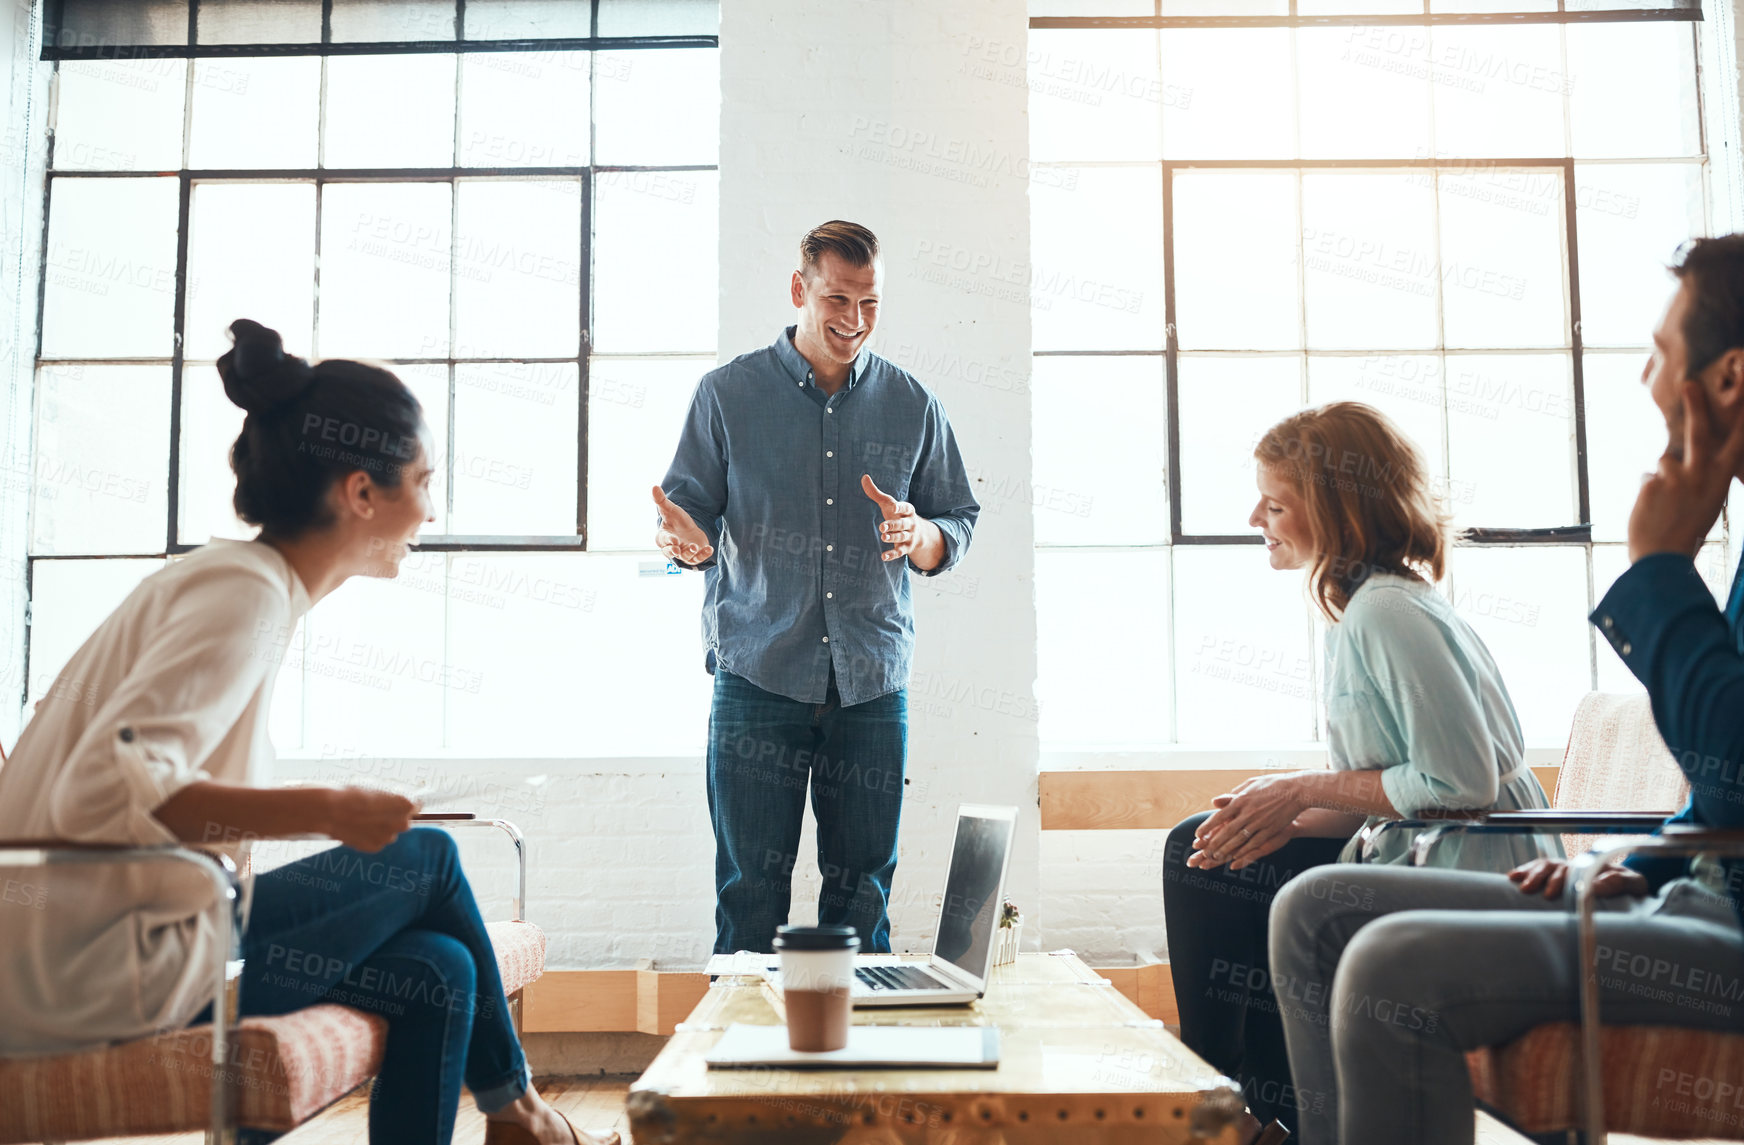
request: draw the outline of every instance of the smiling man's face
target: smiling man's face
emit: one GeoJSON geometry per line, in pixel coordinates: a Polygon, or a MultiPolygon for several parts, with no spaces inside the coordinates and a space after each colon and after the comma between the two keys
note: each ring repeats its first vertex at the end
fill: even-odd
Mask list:
{"type": "Polygon", "coordinates": [[[854,267],[834,252],[824,251],[809,272],[795,271],[792,284],[793,305],[800,310],[795,338],[809,355],[820,354],[827,360],[844,365],[851,364],[870,339],[877,322],[882,283],[882,259],[875,259],[867,266],[854,267]]]}

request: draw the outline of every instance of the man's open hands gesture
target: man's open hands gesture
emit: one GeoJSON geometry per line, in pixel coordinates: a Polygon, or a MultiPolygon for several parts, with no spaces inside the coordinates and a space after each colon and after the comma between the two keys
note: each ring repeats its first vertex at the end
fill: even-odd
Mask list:
{"type": "Polygon", "coordinates": [[[714,550],[706,535],[685,510],[671,501],[657,484],[652,490],[653,499],[660,513],[660,522],[655,538],[657,549],[670,560],[686,564],[698,564],[708,560],[713,554],[714,550]]]}
{"type": "Polygon", "coordinates": [[[882,560],[887,561],[910,558],[916,566],[925,569],[935,568],[942,562],[944,555],[942,532],[934,523],[918,515],[913,505],[905,501],[899,501],[880,490],[868,473],[862,476],[862,490],[879,508],[883,518],[879,527],[879,540],[891,547],[882,552],[882,560]]]}

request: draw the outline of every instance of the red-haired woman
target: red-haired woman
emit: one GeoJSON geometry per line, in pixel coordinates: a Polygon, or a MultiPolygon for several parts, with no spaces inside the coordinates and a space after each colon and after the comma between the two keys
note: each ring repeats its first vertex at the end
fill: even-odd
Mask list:
{"type": "MultiPolygon", "coordinates": [[[[1298,412],[1270,429],[1255,449],[1259,498],[1248,523],[1261,530],[1273,569],[1306,571],[1309,596],[1328,621],[1325,674],[1330,769],[1277,774],[1250,779],[1171,831],[1165,861],[1165,913],[1184,1043],[1241,1084],[1250,1109],[1280,1122],[1257,1134],[1256,1141],[1283,1141],[1299,1110],[1329,1098],[1293,1088],[1279,1014],[1298,992],[1328,989],[1329,983],[1273,982],[1267,953],[1268,911],[1275,892],[1305,868],[1357,858],[1357,832],[1367,824],[1439,810],[1544,808],[1546,795],[1524,761],[1521,729],[1497,667],[1482,641],[1432,585],[1444,575],[1449,533],[1419,452],[1381,412],[1360,403],[1341,402],[1298,412]]],[[[1431,858],[1438,865],[1502,872],[1561,849],[1555,841],[1529,836],[1471,836],[1445,844],[1431,858]]],[[[1374,858],[1385,863],[1407,858],[1413,831],[1384,832],[1374,858]]]]}

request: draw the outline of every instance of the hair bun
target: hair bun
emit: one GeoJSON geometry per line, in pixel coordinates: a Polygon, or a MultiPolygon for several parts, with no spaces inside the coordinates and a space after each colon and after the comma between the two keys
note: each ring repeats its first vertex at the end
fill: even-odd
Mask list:
{"type": "Polygon", "coordinates": [[[217,367],[227,396],[236,405],[252,414],[265,412],[300,397],[314,381],[314,370],[304,359],[286,354],[279,333],[253,320],[238,319],[228,328],[234,347],[217,360],[217,367]]]}

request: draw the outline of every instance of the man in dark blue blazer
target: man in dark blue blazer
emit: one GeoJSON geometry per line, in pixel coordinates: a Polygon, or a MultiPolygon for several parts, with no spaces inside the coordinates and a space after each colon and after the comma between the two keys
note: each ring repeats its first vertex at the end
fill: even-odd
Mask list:
{"type": "MultiPolygon", "coordinates": [[[[1302,1145],[1394,1143],[1470,1145],[1475,1123],[1465,1051],[1505,1043],[1537,1025],[1578,1019],[1578,976],[1567,862],[1542,859],[1504,875],[1432,869],[1321,867],[1297,877],[1277,895],[1271,914],[1271,960],[1298,1096],[1302,1145]]],[[[1722,614],[1693,561],[1720,516],[1734,479],[1744,480],[1744,234],[1687,243],[1672,269],[1679,285],[1658,326],[1642,377],[1669,428],[1666,452],[1641,488],[1629,525],[1630,568],[1607,593],[1591,619],[1648,691],[1657,726],[1692,784],[1690,801],[1668,822],[1744,829],[1744,566],[1722,614]]],[[[1744,1031],[1744,862],[1707,857],[1608,866],[1598,877],[1599,978],[1605,1022],[1744,1031]]],[[[1666,1072],[1640,1081],[1644,1100],[1674,1104],[1713,1126],[1744,1126],[1744,1085],[1666,1072]]]]}

